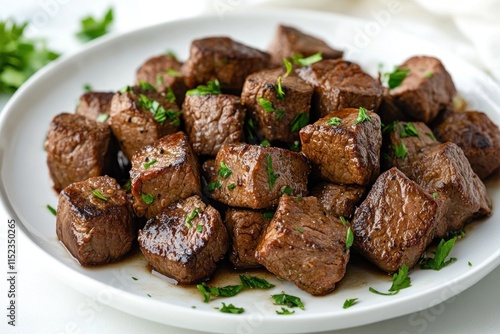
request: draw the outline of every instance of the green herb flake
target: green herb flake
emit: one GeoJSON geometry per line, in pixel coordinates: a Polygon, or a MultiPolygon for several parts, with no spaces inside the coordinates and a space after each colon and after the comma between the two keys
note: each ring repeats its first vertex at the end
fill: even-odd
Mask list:
{"type": "Polygon", "coordinates": [[[389,124],[384,126],[383,125],[382,132],[385,133],[394,131],[397,127],[398,123],[398,121],[394,121],[389,124]]]}
{"type": "Polygon", "coordinates": [[[296,307],[298,307],[303,310],[305,309],[304,305],[299,297],[298,297],[291,295],[286,294],[283,292],[284,293],[272,295],[271,297],[273,298],[275,305],[285,305],[291,308],[296,307]]]}
{"type": "Polygon", "coordinates": [[[293,133],[297,132],[309,123],[309,114],[307,113],[299,113],[301,114],[297,114],[291,122],[290,124],[291,128],[291,132],[293,133]]]}
{"type": "Polygon", "coordinates": [[[94,39],[104,35],[109,32],[110,25],[112,24],[114,18],[113,15],[113,10],[111,7],[105,14],[101,20],[95,19],[94,17],[90,16],[83,18],[80,23],[81,29],[76,35],[81,41],[86,42],[94,39]]]}
{"type": "Polygon", "coordinates": [[[105,201],[109,200],[98,190],[92,190],[91,193],[96,197],[104,201],[105,201]]]}
{"type": "Polygon", "coordinates": [[[301,197],[296,197],[296,200],[300,202],[304,199],[301,197]]]}
{"type": "Polygon", "coordinates": [[[120,93],[131,92],[133,91],[131,86],[128,85],[124,87],[119,90],[120,93]]]}
{"type": "Polygon", "coordinates": [[[46,206],[49,211],[50,211],[55,217],[57,213],[56,209],[55,209],[50,205],[47,204],[46,206]]]}
{"type": "Polygon", "coordinates": [[[264,141],[263,139],[259,145],[263,147],[269,147],[271,146],[270,142],[266,139],[264,139],[264,141]]]}
{"type": "Polygon", "coordinates": [[[293,68],[293,64],[288,60],[285,58],[283,58],[283,62],[285,66],[286,70],[285,77],[289,76],[293,68]]]}
{"type": "Polygon", "coordinates": [[[101,113],[96,117],[96,121],[100,123],[102,123],[106,122],[109,117],[109,115],[107,114],[101,113]]]}
{"type": "Polygon", "coordinates": [[[186,95],[192,96],[190,95],[214,95],[221,94],[221,92],[220,85],[218,80],[213,80],[215,81],[208,81],[206,85],[200,85],[193,89],[186,91],[186,95]]]}
{"type": "Polygon", "coordinates": [[[166,72],[169,75],[175,77],[180,77],[181,75],[179,71],[172,69],[167,69],[166,72]]]}
{"type": "Polygon", "coordinates": [[[437,271],[458,260],[452,256],[449,260],[446,260],[454,245],[458,237],[454,237],[446,242],[442,238],[437,247],[433,258],[427,258],[423,260],[420,264],[420,268],[426,270],[432,269],[437,271]]]}
{"type": "Polygon", "coordinates": [[[346,299],[343,305],[343,309],[346,309],[356,304],[358,300],[358,298],[355,298],[351,299],[346,299]]]}
{"type": "Polygon", "coordinates": [[[286,185],[282,191],[282,194],[291,195],[293,190],[292,189],[289,185],[286,185]]]}
{"type": "Polygon", "coordinates": [[[347,226],[348,222],[347,224],[347,221],[344,216],[340,216],[339,218],[344,226],[347,226]]]}
{"type": "Polygon", "coordinates": [[[400,145],[396,145],[393,147],[394,151],[394,154],[396,158],[403,160],[406,158],[408,151],[407,153],[407,149],[403,142],[402,141],[400,145]]]}
{"type": "Polygon", "coordinates": [[[236,314],[240,314],[244,312],[244,308],[240,308],[235,306],[232,304],[227,305],[224,303],[222,303],[222,307],[220,308],[220,312],[227,313],[236,314]]]}
{"type": "Polygon", "coordinates": [[[303,232],[303,228],[302,227],[298,227],[296,230],[300,233],[302,234],[303,232]]]}
{"type": "Polygon", "coordinates": [[[146,194],[142,193],[141,196],[142,200],[148,205],[152,204],[155,199],[155,196],[151,194],[146,194]]]}
{"type": "Polygon", "coordinates": [[[132,276],[131,278],[136,281],[139,279],[137,278],[132,276]]]}
{"type": "Polygon", "coordinates": [[[149,294],[147,294],[148,297],[153,297],[149,294]]]}
{"type": "Polygon", "coordinates": [[[236,184],[234,183],[232,183],[228,185],[227,187],[228,191],[229,189],[230,191],[235,189],[236,188],[236,184]]]}
{"type": "Polygon", "coordinates": [[[185,222],[188,228],[191,228],[192,226],[191,221],[197,216],[200,211],[200,209],[198,208],[196,208],[192,210],[190,214],[186,217],[185,222]]]}
{"type": "Polygon", "coordinates": [[[404,68],[400,68],[396,67],[393,72],[390,73],[386,73],[385,76],[388,77],[388,88],[393,89],[401,85],[401,84],[406,77],[407,75],[410,71],[410,69],[404,68]]]}
{"type": "Polygon", "coordinates": [[[282,76],[279,76],[277,80],[277,85],[274,86],[277,93],[278,99],[283,100],[285,99],[285,93],[282,86],[282,76]]]}
{"type": "Polygon", "coordinates": [[[259,104],[260,104],[264,111],[268,112],[269,113],[274,112],[275,110],[273,105],[272,102],[265,98],[261,97],[260,97],[257,99],[259,104]]]}
{"type": "Polygon", "coordinates": [[[295,141],[289,146],[289,150],[295,152],[300,152],[301,148],[300,142],[299,141],[295,141]]]}
{"type": "Polygon", "coordinates": [[[262,212],[263,217],[267,219],[272,219],[274,216],[275,212],[273,211],[268,211],[266,212],[262,212]]]}
{"type": "Polygon", "coordinates": [[[177,112],[172,109],[165,110],[163,106],[161,106],[159,102],[155,100],[150,98],[143,94],[140,94],[138,104],[140,108],[150,111],[153,114],[155,121],[162,124],[168,119],[172,125],[179,125],[180,123],[179,117],[181,113],[177,112]]]}
{"type": "Polygon", "coordinates": [[[232,173],[232,172],[222,160],[220,163],[220,167],[218,171],[218,175],[222,177],[223,178],[228,178],[232,173]]]}
{"type": "Polygon", "coordinates": [[[405,123],[402,128],[400,132],[400,134],[401,138],[412,137],[419,137],[419,135],[418,131],[413,123],[405,123]]]}
{"type": "Polygon", "coordinates": [[[126,183],[123,186],[124,189],[128,191],[132,190],[131,189],[131,179],[128,179],[126,183]]]}
{"type": "Polygon", "coordinates": [[[404,265],[398,270],[398,273],[393,274],[393,282],[391,287],[388,291],[390,292],[386,293],[380,292],[375,289],[371,287],[369,289],[370,292],[381,295],[387,296],[391,296],[396,294],[401,290],[407,288],[411,286],[411,280],[408,274],[409,269],[408,266],[404,265]]]}
{"type": "Polygon", "coordinates": [[[433,72],[426,72],[424,75],[425,78],[429,78],[433,77],[433,72]]]}
{"type": "Polygon", "coordinates": [[[83,88],[85,92],[89,92],[92,91],[92,87],[91,85],[87,83],[87,84],[84,85],[83,88]]]}
{"type": "Polygon", "coordinates": [[[357,110],[359,110],[357,120],[356,118],[355,124],[358,124],[369,121],[371,120],[371,116],[368,115],[367,109],[361,107],[357,110]]]}
{"type": "Polygon", "coordinates": [[[197,225],[196,229],[197,231],[197,232],[201,233],[203,230],[203,225],[197,225]]]}
{"type": "Polygon", "coordinates": [[[222,186],[221,180],[217,179],[215,181],[208,184],[207,186],[207,190],[210,191],[214,191],[216,189],[220,189],[222,186]]]}
{"type": "Polygon", "coordinates": [[[223,287],[209,287],[204,281],[202,284],[198,284],[197,287],[198,291],[203,295],[205,304],[209,302],[212,296],[217,297],[231,297],[237,294],[243,289],[244,285],[231,285],[223,287]]]}
{"type": "Polygon", "coordinates": [[[196,285],[196,286],[198,290],[203,296],[204,300],[202,300],[206,303],[208,303],[209,302],[211,297],[210,292],[206,289],[208,288],[206,284],[204,283],[202,284],[200,284],[196,285]]]}
{"type": "Polygon", "coordinates": [[[168,49],[165,54],[170,57],[177,59],[177,55],[176,55],[175,51],[174,51],[170,49],[168,49]]]}
{"type": "Polygon", "coordinates": [[[139,81],[139,87],[140,85],[141,89],[146,90],[157,91],[156,87],[149,83],[144,81],[139,81]]]}
{"type": "Polygon", "coordinates": [[[354,239],[354,235],[352,231],[351,227],[348,227],[348,229],[346,235],[346,250],[351,249],[349,248],[353,245],[354,239]]]}
{"type": "Polygon", "coordinates": [[[165,94],[165,98],[166,97],[168,101],[172,103],[176,101],[176,97],[173,91],[170,87],[167,87],[165,94]]]}
{"type": "Polygon", "coordinates": [[[436,141],[437,141],[437,140],[433,133],[427,133],[429,132],[425,133],[425,135],[429,137],[431,140],[436,141]]]}
{"type": "Polygon", "coordinates": [[[469,260],[468,262],[468,266],[471,267],[472,267],[472,264],[469,260]]]}
{"type": "Polygon", "coordinates": [[[278,120],[282,120],[284,116],[285,112],[283,109],[278,109],[275,113],[275,115],[278,120]]]}
{"type": "Polygon", "coordinates": [[[342,121],[342,119],[338,117],[333,117],[328,120],[327,125],[334,126],[340,125],[342,121]]]}
{"type": "Polygon", "coordinates": [[[322,56],[322,52],[317,52],[317,53],[305,58],[300,55],[291,57],[292,61],[296,64],[300,66],[309,66],[313,64],[322,60],[323,60],[322,56]]]}
{"type": "Polygon", "coordinates": [[[268,154],[267,159],[267,166],[268,176],[269,188],[272,190],[277,179],[280,175],[276,173],[273,171],[272,162],[272,158],[270,154],[268,154]]]}
{"type": "Polygon", "coordinates": [[[157,73],[156,80],[156,84],[158,85],[162,85],[163,83],[163,74],[159,73],[158,75],[157,73]]]}
{"type": "Polygon", "coordinates": [[[147,169],[149,168],[156,163],[158,162],[156,161],[158,160],[154,159],[148,162],[144,163],[143,167],[145,168],[143,169],[147,169]]]}
{"type": "Polygon", "coordinates": [[[239,275],[240,280],[242,283],[244,287],[252,289],[269,289],[275,287],[275,285],[270,283],[266,280],[262,278],[256,276],[248,275],[239,275]]]}
{"type": "Polygon", "coordinates": [[[281,311],[277,310],[276,311],[277,314],[280,315],[290,315],[295,313],[295,311],[290,311],[289,309],[282,307],[281,306],[281,311]]]}
{"type": "Polygon", "coordinates": [[[438,197],[440,195],[436,192],[435,191],[432,195],[432,196],[434,199],[438,197]]]}

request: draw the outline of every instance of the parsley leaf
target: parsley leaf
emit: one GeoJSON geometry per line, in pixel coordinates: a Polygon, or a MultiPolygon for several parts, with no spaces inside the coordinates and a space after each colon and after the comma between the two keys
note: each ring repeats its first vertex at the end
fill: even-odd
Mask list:
{"type": "Polygon", "coordinates": [[[352,306],[357,303],[358,298],[355,298],[351,299],[346,299],[343,305],[343,309],[346,309],[352,306]]]}
{"type": "Polygon", "coordinates": [[[270,189],[272,189],[277,179],[280,175],[276,173],[274,173],[272,165],[272,158],[270,154],[268,154],[267,159],[267,169],[268,173],[269,185],[270,189]]]}
{"type": "Polygon", "coordinates": [[[390,292],[386,293],[380,292],[375,289],[371,287],[369,289],[370,292],[381,295],[388,296],[394,295],[396,294],[401,290],[407,288],[411,286],[411,280],[409,276],[408,275],[408,270],[409,270],[408,266],[404,265],[399,269],[398,273],[393,274],[393,282],[391,287],[388,291],[390,292]]]}
{"type": "Polygon", "coordinates": [[[80,23],[81,25],[81,30],[77,34],[77,36],[81,41],[86,42],[94,39],[104,35],[109,32],[109,28],[114,19],[113,14],[113,8],[110,8],[105,14],[102,20],[96,20],[94,17],[90,16],[83,18],[80,23]]]}
{"type": "Polygon", "coordinates": [[[300,142],[299,141],[295,141],[289,146],[289,150],[295,152],[300,152],[301,148],[300,142]]]}
{"type": "Polygon", "coordinates": [[[341,216],[339,217],[341,221],[344,226],[347,226],[347,221],[344,216],[341,216]]]}
{"type": "Polygon", "coordinates": [[[405,123],[401,129],[401,130],[400,134],[401,138],[412,137],[412,136],[417,137],[419,137],[419,135],[418,131],[413,123],[405,123]]]}
{"type": "Polygon", "coordinates": [[[98,190],[92,190],[91,193],[98,198],[104,201],[106,201],[109,199],[107,198],[98,190]]]}
{"type": "Polygon", "coordinates": [[[438,141],[437,140],[433,133],[425,133],[425,135],[426,135],[431,139],[434,141],[438,141]]]}
{"type": "Polygon", "coordinates": [[[227,305],[224,303],[222,303],[222,308],[220,308],[220,312],[236,314],[239,314],[244,312],[244,308],[240,308],[235,306],[232,304],[227,305]]]}
{"type": "Polygon", "coordinates": [[[216,180],[212,182],[207,185],[207,190],[210,191],[214,191],[216,189],[220,189],[222,186],[221,180],[217,179],[216,180]]]}
{"type": "Polygon", "coordinates": [[[371,116],[369,116],[366,109],[362,107],[359,107],[358,111],[359,109],[357,120],[356,118],[355,124],[363,123],[364,122],[369,121],[371,120],[371,116]]]}
{"type": "Polygon", "coordinates": [[[231,183],[233,184],[230,184],[227,186],[228,190],[234,190],[236,188],[236,184],[235,183],[231,183]]]}
{"type": "Polygon", "coordinates": [[[348,250],[352,245],[354,241],[354,236],[351,228],[349,226],[347,231],[346,238],[346,250],[348,250]]]}
{"type": "Polygon", "coordinates": [[[282,84],[282,76],[279,76],[277,80],[277,85],[274,86],[276,90],[278,97],[278,99],[283,100],[285,99],[285,92],[283,91],[282,84]]]}
{"type": "Polygon", "coordinates": [[[155,200],[155,196],[151,194],[143,194],[145,193],[141,194],[141,197],[144,202],[149,205],[155,200]]]}
{"type": "Polygon", "coordinates": [[[299,297],[294,296],[283,293],[270,296],[274,299],[274,303],[277,305],[285,305],[292,308],[294,307],[298,307],[303,310],[305,309],[304,305],[299,297]]]}
{"type": "Polygon", "coordinates": [[[403,142],[402,141],[400,145],[395,145],[393,148],[395,157],[400,159],[403,160],[406,158],[408,151],[407,153],[407,149],[403,142]]]}
{"type": "Polygon", "coordinates": [[[279,315],[290,315],[295,313],[294,309],[293,311],[288,310],[287,308],[281,307],[281,311],[276,310],[276,313],[279,315]]]}
{"type": "Polygon", "coordinates": [[[89,84],[85,84],[84,87],[83,86],[85,92],[89,92],[92,91],[92,86],[89,84]]]}
{"type": "Polygon", "coordinates": [[[155,159],[154,159],[148,162],[144,163],[143,167],[145,168],[143,169],[147,169],[149,168],[158,161],[155,159]]]}
{"type": "Polygon", "coordinates": [[[267,219],[272,219],[274,216],[275,212],[273,211],[270,211],[266,212],[262,212],[263,217],[267,219]]]}
{"type": "Polygon", "coordinates": [[[289,185],[286,185],[282,191],[282,194],[291,195],[293,190],[292,189],[289,185]]]}
{"type": "Polygon", "coordinates": [[[156,122],[163,124],[169,118],[171,125],[179,125],[180,123],[179,117],[182,112],[177,112],[172,109],[165,110],[165,108],[157,101],[148,97],[144,94],[140,94],[138,104],[140,108],[150,111],[153,115],[156,122]]]}
{"type": "Polygon", "coordinates": [[[215,81],[208,81],[206,85],[200,85],[197,87],[193,89],[188,90],[185,95],[214,95],[221,94],[221,92],[220,85],[218,80],[213,80],[215,81]]]}
{"type": "Polygon", "coordinates": [[[243,289],[244,285],[230,285],[223,287],[210,287],[204,282],[201,284],[197,285],[197,288],[204,298],[204,302],[207,303],[210,301],[211,296],[219,297],[231,297],[237,294],[243,289]]]}
{"type": "Polygon", "coordinates": [[[220,163],[220,168],[218,171],[218,175],[222,177],[223,178],[228,178],[232,173],[232,172],[222,160],[220,163]]]}
{"type": "Polygon", "coordinates": [[[322,60],[322,52],[318,52],[306,58],[300,55],[291,57],[292,61],[296,64],[300,66],[308,66],[313,64],[322,60]]]}
{"type": "Polygon", "coordinates": [[[101,113],[97,116],[96,120],[97,122],[102,123],[106,122],[106,120],[110,117],[108,116],[110,115],[101,113]]]}
{"type": "Polygon", "coordinates": [[[172,69],[167,69],[166,72],[169,75],[175,77],[180,77],[181,75],[179,71],[172,69]]]}
{"type": "Polygon", "coordinates": [[[248,275],[239,275],[239,277],[243,285],[244,286],[251,289],[267,289],[272,288],[276,285],[274,285],[270,283],[266,280],[265,279],[254,276],[248,275]]]}
{"type": "Polygon", "coordinates": [[[257,99],[259,103],[264,110],[265,111],[269,113],[271,113],[275,111],[275,109],[272,103],[272,102],[265,98],[261,97],[260,97],[257,99]]]}
{"type": "Polygon", "coordinates": [[[329,121],[328,119],[327,125],[333,126],[340,125],[342,120],[341,118],[337,117],[332,117],[332,119],[331,117],[329,121]]]}
{"type": "Polygon", "coordinates": [[[293,68],[293,64],[288,60],[285,58],[283,58],[283,60],[286,70],[285,77],[289,76],[293,68]]]}
{"type": "Polygon", "coordinates": [[[391,89],[395,88],[401,85],[401,84],[406,77],[407,75],[410,71],[410,69],[404,68],[400,68],[396,67],[393,72],[384,74],[388,77],[388,87],[391,89]]]}
{"type": "Polygon", "coordinates": [[[191,222],[197,215],[200,211],[200,209],[198,208],[194,208],[191,213],[186,217],[185,222],[188,228],[191,228],[192,226],[191,222]]]}
{"type": "Polygon", "coordinates": [[[299,113],[301,114],[297,114],[291,122],[290,124],[291,128],[291,132],[293,133],[297,132],[309,123],[309,114],[307,113],[299,113]]]}
{"type": "Polygon", "coordinates": [[[57,212],[51,205],[46,205],[47,208],[55,217],[57,212]]]}
{"type": "Polygon", "coordinates": [[[139,87],[140,85],[141,89],[146,90],[150,90],[155,91],[157,90],[156,87],[151,84],[147,82],[141,81],[139,81],[139,87]]]}
{"type": "Polygon", "coordinates": [[[457,239],[457,236],[445,242],[442,238],[434,254],[434,258],[427,258],[422,261],[419,268],[426,270],[431,269],[438,271],[457,260],[456,258],[452,257],[448,260],[446,260],[457,239]]]}
{"type": "Polygon", "coordinates": [[[269,147],[271,146],[270,142],[266,139],[264,139],[264,141],[263,139],[259,145],[260,146],[265,147],[269,147]]]}
{"type": "Polygon", "coordinates": [[[173,91],[170,87],[167,87],[166,91],[165,92],[165,97],[170,101],[168,102],[172,102],[172,103],[176,101],[176,97],[173,91]]]}

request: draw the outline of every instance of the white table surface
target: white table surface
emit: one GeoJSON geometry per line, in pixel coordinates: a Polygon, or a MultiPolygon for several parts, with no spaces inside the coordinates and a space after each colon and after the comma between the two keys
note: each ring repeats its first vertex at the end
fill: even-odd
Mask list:
{"type": "MultiPolygon", "coordinates": [[[[16,327],[7,325],[6,296],[8,290],[6,277],[0,279],[1,308],[0,333],[166,333],[185,334],[200,333],[162,325],[135,317],[102,304],[68,286],[57,278],[57,273],[50,272],[37,259],[38,249],[30,243],[25,235],[17,234],[17,263],[18,271],[16,327]]],[[[35,36],[46,36],[51,46],[62,52],[77,52],[81,45],[72,37],[80,18],[89,13],[102,14],[111,2],[115,8],[116,22],[113,31],[125,31],[175,18],[192,16],[204,12],[215,12],[215,4],[226,4],[231,11],[243,11],[246,5],[275,6],[292,6],[311,9],[330,10],[349,15],[370,18],[374,11],[382,9],[387,5],[387,1],[273,1],[269,4],[264,1],[224,0],[203,0],[184,1],[178,5],[133,0],[102,2],[96,0],[76,1],[66,0],[14,1],[0,0],[0,20],[10,17],[31,20],[36,29],[30,32],[35,36]],[[146,10],[154,5],[155,10],[146,10]]],[[[340,334],[369,333],[500,333],[500,290],[498,286],[500,279],[500,268],[497,268],[474,286],[443,303],[416,313],[369,325],[334,332],[340,334]]],[[[456,30],[451,21],[428,14],[411,2],[403,1],[403,12],[390,23],[397,27],[421,34],[430,34],[442,44],[448,45],[465,58],[474,63],[477,57],[468,43],[456,30]],[[427,27],[422,32],[422,24],[427,27]]],[[[6,235],[8,215],[0,208],[0,259],[7,259],[6,235]]],[[[7,97],[0,97],[0,109],[6,101],[7,97]]],[[[6,265],[2,264],[5,276],[7,271],[6,265]]]]}

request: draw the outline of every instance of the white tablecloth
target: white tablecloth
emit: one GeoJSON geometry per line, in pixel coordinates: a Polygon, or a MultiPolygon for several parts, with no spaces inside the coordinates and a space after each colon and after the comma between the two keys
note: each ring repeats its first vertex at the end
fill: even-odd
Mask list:
{"type": "MultiPolygon", "coordinates": [[[[44,36],[48,38],[50,46],[62,52],[76,52],[81,46],[74,38],[73,34],[78,28],[78,20],[83,16],[90,13],[102,15],[111,2],[115,10],[116,19],[114,31],[125,31],[175,18],[192,16],[204,12],[214,12],[220,3],[229,11],[243,11],[245,6],[252,5],[265,7],[286,6],[331,11],[364,18],[373,18],[377,11],[383,10],[391,0],[369,1],[332,1],[328,0],[290,1],[199,0],[176,2],[135,1],[131,0],[104,2],[93,0],[80,1],[62,0],[16,1],[0,0],[0,19],[10,18],[31,20],[33,29],[29,32],[35,37],[44,36]]],[[[171,333],[186,334],[195,332],[166,326],[141,319],[101,304],[71,288],[58,280],[57,273],[50,272],[36,259],[38,250],[22,235],[18,235],[17,242],[18,283],[17,288],[17,327],[7,325],[7,277],[0,279],[1,309],[0,333],[171,333]]],[[[344,333],[500,333],[500,290],[498,286],[500,279],[499,267],[473,287],[446,302],[420,312],[370,325],[336,332],[344,333]]],[[[395,27],[425,36],[431,36],[437,43],[447,46],[466,59],[487,70],[488,66],[479,58],[477,50],[456,27],[451,18],[430,14],[413,2],[401,1],[403,11],[390,22],[395,27]]],[[[7,259],[6,234],[8,217],[5,212],[0,211],[0,259],[7,259]]],[[[0,109],[7,99],[3,97],[0,101],[0,109]]],[[[2,264],[3,272],[7,272],[6,265],[2,264]]]]}

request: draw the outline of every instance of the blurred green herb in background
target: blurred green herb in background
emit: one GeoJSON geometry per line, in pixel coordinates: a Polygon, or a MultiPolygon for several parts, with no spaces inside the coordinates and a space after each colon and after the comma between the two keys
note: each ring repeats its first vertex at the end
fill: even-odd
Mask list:
{"type": "Polygon", "coordinates": [[[110,8],[105,14],[103,18],[100,21],[91,16],[87,16],[81,20],[81,31],[76,34],[76,35],[81,41],[86,42],[95,39],[104,35],[109,32],[110,25],[112,24],[114,18],[113,9],[114,8],[110,8]]]}

